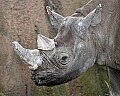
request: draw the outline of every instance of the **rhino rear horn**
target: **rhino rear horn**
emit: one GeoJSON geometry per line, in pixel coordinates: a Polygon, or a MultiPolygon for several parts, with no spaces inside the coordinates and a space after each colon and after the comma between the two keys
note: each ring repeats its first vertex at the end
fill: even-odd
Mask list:
{"type": "Polygon", "coordinates": [[[38,34],[37,43],[38,49],[45,50],[53,50],[51,49],[55,48],[55,44],[54,39],[50,39],[40,34],[38,34]]]}
{"type": "Polygon", "coordinates": [[[26,61],[28,66],[29,66],[29,69],[34,70],[36,70],[38,67],[39,66],[42,64],[42,58],[41,58],[39,50],[37,49],[32,50],[23,48],[18,42],[14,41],[13,43],[12,41],[12,46],[15,51],[17,54],[18,55],[22,58],[21,59],[25,60],[26,61]]]}

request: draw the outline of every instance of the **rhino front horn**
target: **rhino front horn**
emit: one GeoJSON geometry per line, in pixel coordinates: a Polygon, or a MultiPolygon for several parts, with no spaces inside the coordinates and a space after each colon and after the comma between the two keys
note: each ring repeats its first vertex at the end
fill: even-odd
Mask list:
{"type": "Polygon", "coordinates": [[[32,50],[23,48],[18,42],[14,41],[13,43],[12,41],[12,46],[15,51],[17,54],[18,55],[22,58],[21,59],[25,60],[26,61],[28,66],[29,66],[29,69],[34,70],[36,70],[42,63],[42,58],[41,58],[39,50],[37,49],[32,50]]]}
{"type": "Polygon", "coordinates": [[[53,50],[51,49],[55,48],[55,44],[54,39],[50,39],[40,34],[39,34],[37,39],[37,43],[38,49],[45,50],[53,50]]]}

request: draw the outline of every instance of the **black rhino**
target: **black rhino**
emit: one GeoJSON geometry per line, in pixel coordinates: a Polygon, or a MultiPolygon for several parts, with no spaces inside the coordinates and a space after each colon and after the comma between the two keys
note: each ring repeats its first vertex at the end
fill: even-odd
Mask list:
{"type": "Polygon", "coordinates": [[[52,86],[60,84],[65,83],[79,76],[89,68],[94,65],[95,62],[101,65],[103,65],[108,66],[109,70],[111,83],[113,84],[114,92],[115,96],[120,95],[120,70],[120,54],[119,56],[120,50],[120,40],[119,38],[120,34],[119,30],[120,22],[120,15],[119,10],[120,12],[119,4],[120,6],[119,0],[91,0],[91,1],[81,8],[77,9],[75,13],[74,14],[70,16],[64,17],[58,14],[51,10],[51,8],[47,6],[46,8],[48,13],[50,17],[51,23],[55,28],[58,28],[58,32],[56,37],[54,39],[50,39],[40,34],[39,33],[37,41],[38,49],[37,49],[32,50],[28,49],[22,47],[18,42],[14,41],[13,43],[13,47],[16,52],[21,58],[27,62],[29,67],[32,72],[32,79],[35,83],[36,85],[40,86],[44,85],[45,86],[52,86]],[[97,6],[96,8],[94,7],[97,6]]]}

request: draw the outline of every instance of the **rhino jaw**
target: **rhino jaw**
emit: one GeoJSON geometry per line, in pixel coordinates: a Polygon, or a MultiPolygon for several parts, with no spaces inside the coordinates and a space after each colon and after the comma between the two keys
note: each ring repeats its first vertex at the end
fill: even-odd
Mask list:
{"type": "Polygon", "coordinates": [[[40,53],[38,49],[36,49],[32,50],[23,48],[17,41],[13,41],[15,42],[12,42],[12,46],[15,51],[17,54],[18,56],[19,54],[20,58],[27,62],[27,64],[30,70],[36,70],[42,63],[42,56],[41,58],[40,53]]]}

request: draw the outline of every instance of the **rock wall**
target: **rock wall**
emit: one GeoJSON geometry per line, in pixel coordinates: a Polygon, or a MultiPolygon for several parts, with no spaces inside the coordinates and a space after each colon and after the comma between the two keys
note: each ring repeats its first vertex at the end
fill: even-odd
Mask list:
{"type": "Polygon", "coordinates": [[[82,6],[84,4],[90,0],[0,0],[0,95],[4,96],[98,96],[98,93],[100,96],[104,96],[103,94],[108,91],[107,87],[105,84],[104,80],[107,80],[107,75],[106,70],[102,69],[104,68],[94,66],[94,67],[90,69],[84,74],[80,77],[66,84],[61,85],[53,87],[38,87],[32,83],[30,76],[30,72],[28,68],[25,64],[15,53],[12,48],[11,43],[13,41],[17,41],[23,46],[27,48],[32,49],[36,48],[36,38],[38,33],[36,33],[36,27],[37,25],[40,31],[39,33],[49,37],[54,37],[57,32],[55,28],[54,30],[50,24],[49,19],[46,13],[45,6],[47,5],[51,6],[54,10],[61,14],[65,16],[70,15],[78,8],[82,6]]]}

